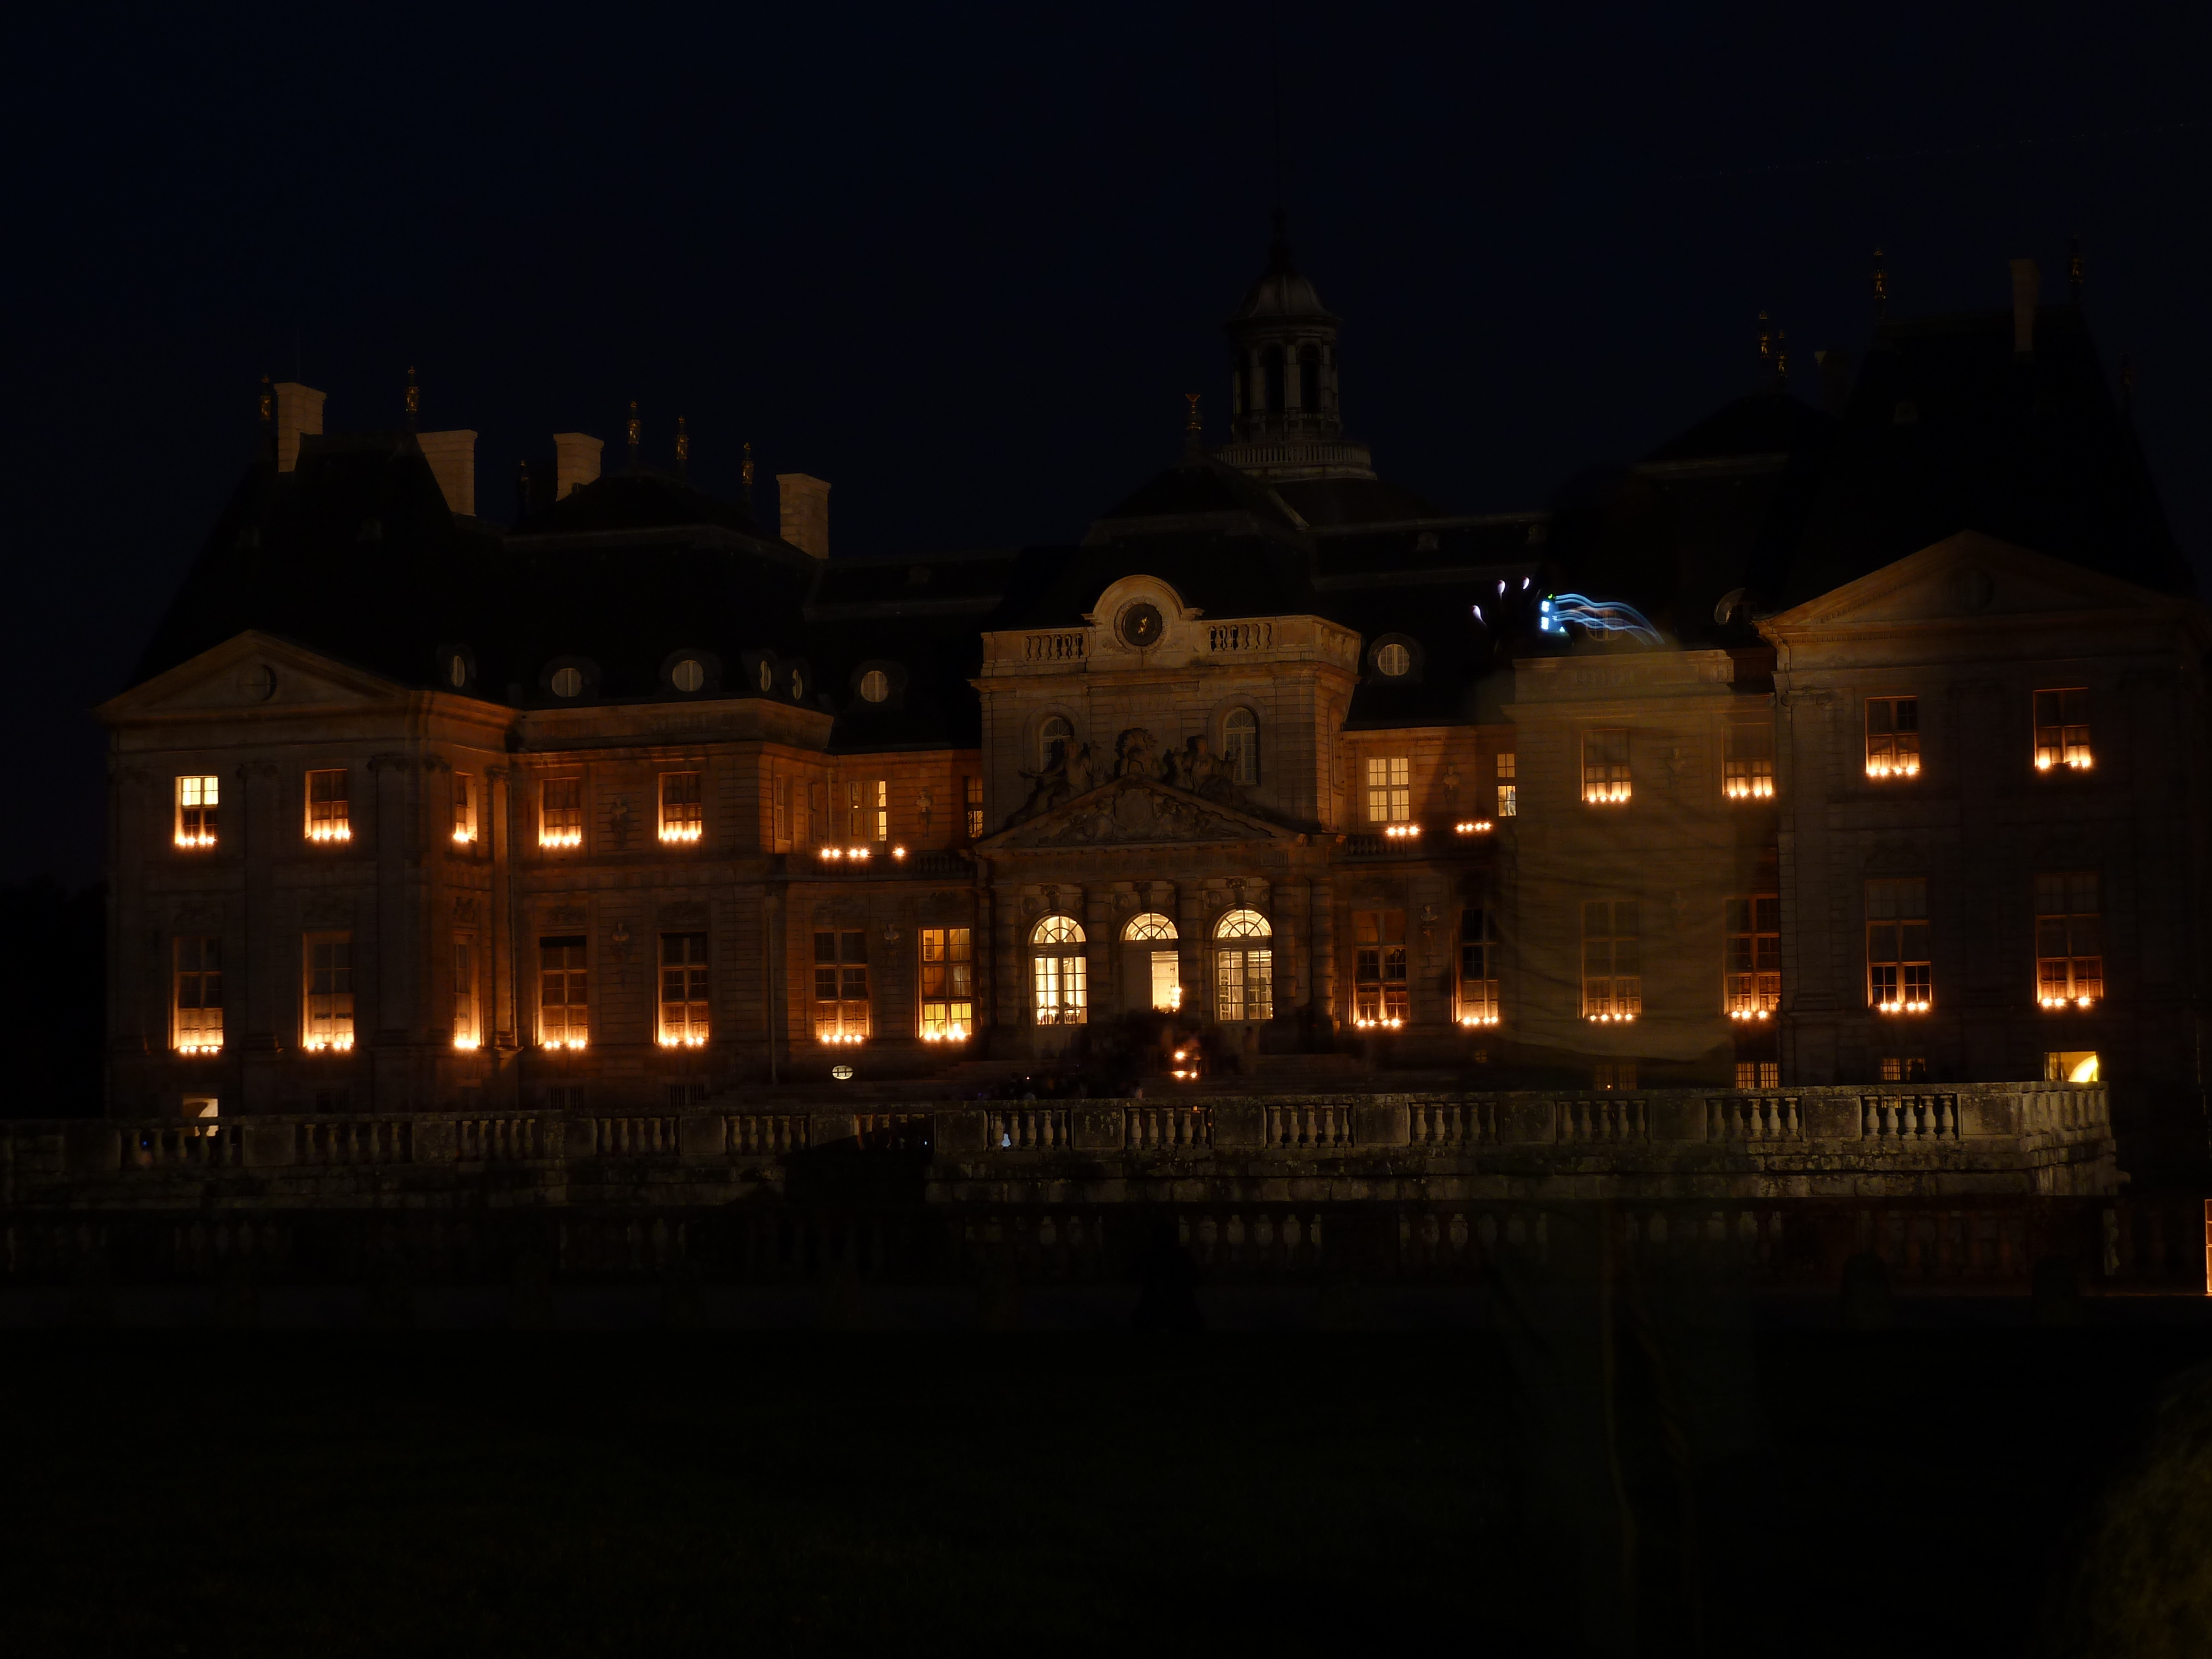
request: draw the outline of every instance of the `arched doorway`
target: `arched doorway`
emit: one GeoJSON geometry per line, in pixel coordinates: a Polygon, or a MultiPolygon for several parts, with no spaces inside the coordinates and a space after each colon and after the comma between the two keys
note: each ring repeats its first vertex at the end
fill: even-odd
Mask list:
{"type": "Polygon", "coordinates": [[[1159,912],[1147,912],[1133,917],[1123,930],[1125,1005],[1130,1010],[1178,1011],[1182,1006],[1182,994],[1176,924],[1170,917],[1159,912]]]}
{"type": "Polygon", "coordinates": [[[1272,928],[1267,919],[1255,909],[1239,908],[1224,913],[1214,930],[1214,977],[1217,1020],[1222,1023],[1256,1023],[1272,1019],[1272,928]]]}

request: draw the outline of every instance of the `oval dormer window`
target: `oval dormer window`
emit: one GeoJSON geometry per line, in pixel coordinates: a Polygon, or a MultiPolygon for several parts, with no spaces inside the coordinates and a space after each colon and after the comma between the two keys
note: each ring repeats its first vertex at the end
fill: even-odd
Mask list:
{"type": "Polygon", "coordinates": [[[1376,652],[1375,659],[1376,667],[1382,675],[1393,678],[1402,677],[1409,672],[1411,665],[1411,655],[1405,645],[1393,641],[1383,645],[1376,652]]]}
{"type": "Polygon", "coordinates": [[[579,696],[583,690],[583,678],[580,669],[572,665],[557,669],[550,678],[550,689],[556,696],[566,699],[579,696]]]}
{"type": "Polygon", "coordinates": [[[759,665],[757,679],[760,691],[763,694],[772,693],[773,688],[773,668],[769,663],[764,660],[759,665]]]}
{"type": "Polygon", "coordinates": [[[447,677],[451,686],[456,690],[465,689],[468,681],[468,665],[465,658],[458,652],[449,654],[447,667],[447,677]]]}
{"type": "Polygon", "coordinates": [[[789,681],[789,695],[795,701],[803,700],[804,693],[804,686],[803,677],[799,671],[794,669],[791,674],[789,681]]]}
{"type": "Polygon", "coordinates": [[[861,676],[859,686],[860,694],[864,700],[871,703],[883,703],[887,698],[890,690],[888,678],[883,671],[872,669],[861,676]]]}
{"type": "Polygon", "coordinates": [[[704,684],[705,673],[703,665],[698,659],[687,657],[678,661],[671,672],[672,682],[678,690],[687,693],[698,691],[704,684]]]}

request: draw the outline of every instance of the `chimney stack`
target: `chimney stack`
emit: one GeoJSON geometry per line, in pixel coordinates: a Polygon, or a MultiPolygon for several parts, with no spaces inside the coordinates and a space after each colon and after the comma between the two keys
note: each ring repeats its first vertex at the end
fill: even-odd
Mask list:
{"type": "Polygon", "coordinates": [[[2032,258],[2016,258],[2010,261],[2012,279],[2015,354],[2025,355],[2033,352],[2036,313],[2039,302],[2039,274],[2036,261],[2032,258]]]}
{"type": "Polygon", "coordinates": [[[828,503],[830,483],[806,474],[778,474],[781,535],[785,541],[815,557],[827,560],[829,554],[828,503]]]}
{"type": "Polygon", "coordinates": [[[289,472],[296,467],[301,436],[323,434],[325,393],[296,382],[284,382],[275,385],[276,428],[276,458],[279,472],[289,472]]]}
{"type": "Polygon", "coordinates": [[[449,510],[458,516],[475,516],[476,475],[474,448],[477,435],[472,429],[416,434],[416,441],[442,492],[449,510]]]}
{"type": "Polygon", "coordinates": [[[554,434],[556,465],[555,501],[563,500],[574,490],[598,481],[600,476],[603,440],[580,433],[561,433],[554,434]]]}

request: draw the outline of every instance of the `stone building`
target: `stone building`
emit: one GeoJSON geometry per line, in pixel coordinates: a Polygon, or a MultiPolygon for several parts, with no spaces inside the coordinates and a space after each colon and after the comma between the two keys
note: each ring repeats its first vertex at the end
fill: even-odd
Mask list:
{"type": "Polygon", "coordinates": [[[1334,319],[1279,237],[1231,323],[1231,441],[1187,447],[1071,545],[935,557],[829,557],[828,485],[784,477],[776,526],[640,459],[603,474],[599,439],[564,433],[505,528],[476,514],[472,433],[323,434],[320,392],[274,387],[268,435],[125,691],[100,709],[112,746],[110,1109],[121,1115],[684,1104],[851,1076],[942,1095],[1050,1063],[1130,1084],[1385,1089],[1419,1073],[1471,1087],[1614,1091],[2063,1079],[2108,1083],[2124,1169],[2185,1180],[2203,1167],[2207,624],[2074,296],[2045,305],[2022,261],[2008,310],[1877,325],[1861,362],[1827,353],[1815,409],[1770,354],[1745,397],[1541,512],[1456,515],[1384,480],[1344,425],[1334,319]]]}

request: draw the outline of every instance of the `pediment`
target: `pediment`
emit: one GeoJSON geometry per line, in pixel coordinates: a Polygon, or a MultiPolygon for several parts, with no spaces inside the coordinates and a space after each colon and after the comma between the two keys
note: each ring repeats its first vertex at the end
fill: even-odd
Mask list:
{"type": "Polygon", "coordinates": [[[94,712],[106,721],[244,713],[287,713],[386,703],[406,697],[406,689],[392,681],[324,656],[272,635],[249,629],[122,693],[94,712]]]}
{"type": "Polygon", "coordinates": [[[1891,628],[2120,611],[2167,611],[2178,603],[2169,596],[1974,531],[1963,531],[1760,623],[1761,629],[1779,637],[1802,629],[1891,628]]]}
{"type": "Polygon", "coordinates": [[[1233,805],[1147,779],[1126,776],[1109,782],[1036,817],[1014,824],[977,844],[985,852],[1127,845],[1211,844],[1288,840],[1296,833],[1233,805]]]}

